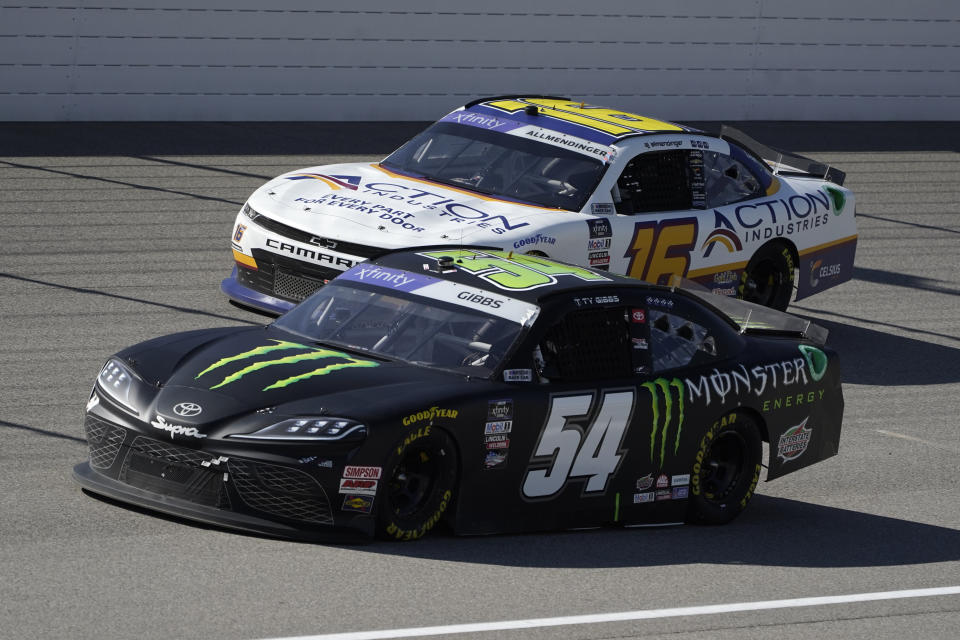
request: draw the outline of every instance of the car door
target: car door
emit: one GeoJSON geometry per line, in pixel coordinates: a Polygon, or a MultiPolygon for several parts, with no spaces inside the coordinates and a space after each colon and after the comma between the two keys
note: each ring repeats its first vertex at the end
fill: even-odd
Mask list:
{"type": "Polygon", "coordinates": [[[540,372],[551,381],[543,419],[531,448],[521,487],[522,499],[543,518],[553,518],[559,528],[621,524],[683,522],[695,452],[704,431],[726,410],[721,400],[697,398],[687,382],[729,366],[744,344],[731,326],[694,298],[663,290],[644,293],[627,290],[615,295],[574,296],[572,305],[538,338],[540,372]]]}

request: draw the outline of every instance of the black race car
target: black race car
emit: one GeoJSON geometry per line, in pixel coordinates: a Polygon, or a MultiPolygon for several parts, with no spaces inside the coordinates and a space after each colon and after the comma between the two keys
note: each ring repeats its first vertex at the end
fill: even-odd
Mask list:
{"type": "Polygon", "coordinates": [[[476,248],[433,247],[392,253],[355,266],[269,326],[201,330],[161,337],[123,350],[106,361],[89,399],[85,420],[90,460],[76,466],[73,474],[84,488],[122,501],[208,523],[296,539],[331,539],[354,532],[402,540],[418,539],[443,520],[463,534],[682,522],[725,523],[744,509],[760,477],[763,441],[769,442],[768,481],[834,455],[838,450],[843,404],[837,355],[825,346],[826,331],[797,317],[695,289],[661,286],[533,256],[476,248]]]}

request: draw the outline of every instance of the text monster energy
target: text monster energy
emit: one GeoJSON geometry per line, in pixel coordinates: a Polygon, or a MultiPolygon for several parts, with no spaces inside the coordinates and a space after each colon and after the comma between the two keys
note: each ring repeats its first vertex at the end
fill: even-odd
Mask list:
{"type": "Polygon", "coordinates": [[[651,382],[645,382],[641,386],[650,392],[652,401],[652,413],[653,421],[650,438],[650,459],[653,463],[659,448],[659,459],[661,468],[665,459],[670,426],[674,419],[674,394],[676,398],[676,432],[673,443],[673,453],[677,454],[684,420],[684,397],[685,387],[682,381],[676,378],[669,380],[661,377],[651,382]],[[663,420],[660,422],[660,397],[662,393],[664,403],[663,420]]]}
{"type": "Polygon", "coordinates": [[[260,360],[252,363],[223,378],[220,382],[210,387],[211,390],[227,385],[240,379],[247,374],[273,366],[291,364],[303,361],[334,359],[340,360],[312,370],[278,380],[264,388],[263,391],[284,387],[312,377],[324,375],[341,369],[359,367],[374,367],[379,366],[377,362],[354,358],[345,353],[328,349],[311,347],[297,343],[280,340],[271,340],[274,344],[261,346],[239,354],[220,359],[195,376],[195,380],[213,370],[234,362],[246,360],[281,350],[296,350],[300,352],[274,359],[260,360]]]}

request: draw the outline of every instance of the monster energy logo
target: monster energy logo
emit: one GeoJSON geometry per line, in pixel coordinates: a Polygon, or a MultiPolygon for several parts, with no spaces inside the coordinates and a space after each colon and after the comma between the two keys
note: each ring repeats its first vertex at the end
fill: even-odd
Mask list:
{"type": "Polygon", "coordinates": [[[218,383],[210,387],[211,390],[225,386],[240,379],[247,374],[273,366],[297,363],[303,361],[310,361],[337,358],[340,362],[331,363],[307,372],[278,380],[264,388],[263,391],[284,387],[312,377],[324,375],[341,369],[357,367],[375,367],[380,365],[376,362],[354,358],[345,353],[328,349],[311,347],[297,343],[280,340],[271,340],[274,344],[261,346],[233,356],[222,358],[199,373],[194,379],[198,379],[209,372],[231,363],[246,360],[278,351],[295,350],[300,352],[273,359],[261,360],[252,363],[225,377],[218,383]]]}
{"type": "Polygon", "coordinates": [[[673,419],[673,391],[676,390],[677,396],[677,416],[676,423],[677,429],[673,444],[673,454],[678,451],[684,418],[684,394],[685,388],[683,382],[676,378],[669,380],[661,377],[651,382],[646,382],[640,385],[650,391],[652,402],[653,423],[650,438],[650,461],[654,461],[659,438],[659,452],[660,466],[662,467],[665,459],[670,425],[673,419]],[[663,421],[660,423],[660,394],[662,394],[664,401],[663,421]]]}

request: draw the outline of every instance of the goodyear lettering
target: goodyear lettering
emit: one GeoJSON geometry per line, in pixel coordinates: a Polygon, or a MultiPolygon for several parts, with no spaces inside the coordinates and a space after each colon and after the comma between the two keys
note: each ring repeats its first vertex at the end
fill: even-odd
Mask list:
{"type": "Polygon", "coordinates": [[[402,419],[402,425],[407,426],[424,421],[432,421],[437,418],[450,418],[454,419],[458,417],[458,410],[454,409],[445,409],[437,406],[433,406],[428,409],[410,415],[402,419]]]}
{"type": "Polygon", "coordinates": [[[701,483],[701,473],[703,469],[704,459],[709,448],[714,439],[721,428],[736,421],[736,413],[731,413],[714,423],[705,433],[701,438],[690,480],[690,490],[693,495],[700,495],[702,490],[701,483]]]}
{"type": "Polygon", "coordinates": [[[553,245],[556,244],[556,237],[547,236],[537,233],[536,235],[518,240],[513,244],[514,248],[520,248],[527,245],[538,244],[549,244],[553,245]]]}
{"type": "Polygon", "coordinates": [[[673,444],[673,454],[677,453],[684,421],[684,383],[676,378],[669,380],[661,377],[651,382],[645,382],[641,386],[649,391],[651,395],[653,421],[650,436],[650,461],[654,462],[658,450],[657,443],[659,439],[659,464],[662,469],[665,460],[669,430],[673,421],[673,406],[677,405],[676,424],[676,433],[673,444]],[[660,395],[663,396],[664,406],[663,421],[660,423],[660,395]]]}
{"type": "Polygon", "coordinates": [[[442,497],[440,504],[435,512],[418,528],[409,530],[400,528],[395,523],[390,523],[387,528],[387,533],[393,536],[398,540],[405,540],[407,541],[420,538],[435,526],[442,516],[446,509],[452,496],[451,490],[447,490],[442,497]]]}
{"type": "Polygon", "coordinates": [[[397,447],[396,451],[398,455],[402,455],[403,451],[412,443],[419,439],[430,435],[431,431],[431,426],[425,426],[427,427],[422,427],[418,430],[407,435],[402,443],[397,447]]]}
{"type": "Polygon", "coordinates": [[[759,480],[761,465],[757,464],[755,467],[751,482],[744,496],[740,502],[740,508],[743,509],[752,496],[759,480]]]}
{"type": "Polygon", "coordinates": [[[248,365],[223,378],[220,382],[210,387],[211,390],[225,386],[241,379],[248,374],[271,367],[293,364],[300,362],[335,358],[336,362],[302,373],[279,379],[261,390],[265,391],[283,387],[317,376],[325,375],[341,369],[375,367],[380,366],[378,362],[355,358],[345,353],[329,349],[312,347],[288,341],[271,339],[272,344],[264,345],[236,355],[222,358],[196,375],[195,380],[214,370],[232,363],[255,358],[280,350],[296,350],[298,353],[275,359],[261,360],[248,365]]]}

